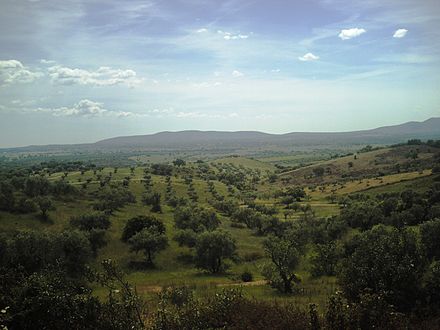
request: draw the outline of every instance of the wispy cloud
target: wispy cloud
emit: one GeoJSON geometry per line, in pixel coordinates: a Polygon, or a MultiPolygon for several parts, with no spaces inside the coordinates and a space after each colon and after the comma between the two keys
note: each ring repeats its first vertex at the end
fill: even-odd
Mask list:
{"type": "Polygon", "coordinates": [[[231,113],[211,113],[196,111],[177,111],[172,108],[166,108],[164,109],[155,109],[148,111],[146,115],[159,118],[172,118],[193,119],[202,118],[209,119],[221,119],[236,118],[240,116],[235,112],[231,113]]]}
{"type": "Polygon", "coordinates": [[[359,36],[366,32],[366,30],[362,28],[352,28],[348,29],[344,29],[339,33],[338,37],[342,39],[342,40],[346,40],[354,38],[359,36]]]}
{"type": "Polygon", "coordinates": [[[49,113],[54,116],[61,117],[96,117],[107,116],[128,117],[134,114],[130,112],[118,111],[114,111],[104,108],[103,104],[99,102],[95,102],[87,99],[83,99],[71,107],[47,108],[38,108],[33,111],[38,112],[49,113]]]}
{"type": "Polygon", "coordinates": [[[423,54],[411,53],[402,53],[400,54],[395,54],[379,57],[374,60],[378,62],[389,63],[412,64],[427,64],[437,62],[439,61],[439,58],[435,56],[423,54]]]}
{"type": "Polygon", "coordinates": [[[233,33],[220,30],[218,30],[217,33],[223,36],[223,39],[227,40],[231,40],[248,39],[249,37],[249,35],[241,34],[242,33],[234,34],[233,33]]]}
{"type": "Polygon", "coordinates": [[[48,65],[53,65],[57,62],[53,60],[41,59],[40,62],[41,64],[48,65]]]}
{"type": "Polygon", "coordinates": [[[235,70],[232,72],[232,76],[237,78],[239,77],[243,77],[244,75],[245,74],[237,70],[235,70]]]}

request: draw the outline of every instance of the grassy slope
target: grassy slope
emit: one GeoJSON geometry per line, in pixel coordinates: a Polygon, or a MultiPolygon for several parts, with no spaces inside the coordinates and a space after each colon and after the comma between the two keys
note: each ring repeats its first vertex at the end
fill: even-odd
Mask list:
{"type": "Polygon", "coordinates": [[[350,180],[347,178],[362,178],[378,176],[381,172],[387,174],[394,172],[393,168],[398,164],[402,166],[419,164],[418,165],[428,169],[434,161],[433,157],[440,152],[439,148],[434,148],[426,146],[409,146],[408,145],[391,148],[385,148],[364,153],[357,154],[356,157],[353,155],[316,163],[299,169],[282,173],[280,177],[285,179],[289,179],[292,184],[315,184],[339,182],[350,180]],[[322,167],[332,172],[326,173],[323,177],[318,178],[313,175],[313,168],[322,167]],[[414,160],[408,158],[408,153],[412,150],[418,150],[418,157],[414,160]],[[351,163],[351,168],[348,163],[351,163]]]}

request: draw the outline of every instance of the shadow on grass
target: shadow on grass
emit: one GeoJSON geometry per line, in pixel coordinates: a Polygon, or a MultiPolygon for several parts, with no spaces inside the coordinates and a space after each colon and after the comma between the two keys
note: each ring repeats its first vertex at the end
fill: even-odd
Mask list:
{"type": "Polygon", "coordinates": [[[133,270],[139,271],[140,270],[149,270],[156,269],[156,267],[154,264],[146,262],[147,261],[130,261],[128,265],[129,268],[133,270]]]}
{"type": "Polygon", "coordinates": [[[46,224],[50,224],[50,225],[54,224],[54,221],[48,216],[47,215],[45,216],[41,214],[37,214],[39,215],[36,215],[36,218],[42,223],[46,224]]]}
{"type": "Polygon", "coordinates": [[[194,258],[192,254],[190,253],[180,253],[176,258],[177,261],[187,265],[192,264],[194,262],[194,258]]]}

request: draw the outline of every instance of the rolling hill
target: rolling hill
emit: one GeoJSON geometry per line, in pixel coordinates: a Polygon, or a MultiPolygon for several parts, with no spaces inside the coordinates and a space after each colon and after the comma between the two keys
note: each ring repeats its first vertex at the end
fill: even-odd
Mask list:
{"type": "Polygon", "coordinates": [[[17,152],[61,151],[95,151],[134,150],[200,150],[206,152],[212,150],[220,150],[231,152],[244,149],[263,150],[272,150],[299,147],[342,147],[358,145],[375,144],[385,145],[402,142],[408,139],[440,139],[440,118],[432,118],[422,122],[410,122],[393,126],[389,126],[368,130],[345,132],[295,132],[283,134],[272,134],[254,131],[240,131],[236,132],[216,131],[201,131],[193,130],[174,132],[162,132],[148,135],[126,136],[111,138],[87,144],[32,146],[17,148],[0,149],[0,151],[6,152],[10,151],[17,152]]]}

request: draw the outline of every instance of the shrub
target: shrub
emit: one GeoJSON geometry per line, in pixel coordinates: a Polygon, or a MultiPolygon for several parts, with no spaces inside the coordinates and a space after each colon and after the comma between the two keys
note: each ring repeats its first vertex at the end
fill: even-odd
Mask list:
{"type": "Polygon", "coordinates": [[[252,282],[253,280],[253,274],[249,271],[245,271],[241,273],[240,277],[243,282],[252,282]]]}

